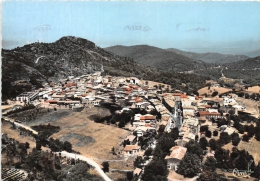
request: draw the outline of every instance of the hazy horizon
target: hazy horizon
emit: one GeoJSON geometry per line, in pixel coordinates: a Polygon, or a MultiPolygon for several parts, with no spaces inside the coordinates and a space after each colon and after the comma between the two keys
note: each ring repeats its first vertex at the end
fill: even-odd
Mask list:
{"type": "Polygon", "coordinates": [[[200,53],[213,52],[225,54],[242,54],[260,49],[260,2],[150,2],[103,2],[75,2],[71,1],[67,2],[51,2],[45,1],[31,2],[7,1],[2,3],[2,45],[4,49],[10,49],[39,41],[49,43],[53,42],[64,36],[74,36],[84,38],[103,48],[118,45],[126,46],[141,45],[146,45],[153,46],[164,49],[171,48],[200,53]]]}

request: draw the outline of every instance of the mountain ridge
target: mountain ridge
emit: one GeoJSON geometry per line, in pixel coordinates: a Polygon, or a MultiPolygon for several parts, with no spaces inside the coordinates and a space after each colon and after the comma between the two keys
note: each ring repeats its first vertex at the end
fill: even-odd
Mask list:
{"type": "Polygon", "coordinates": [[[209,67],[213,65],[205,63],[203,61],[191,59],[191,58],[163,49],[157,47],[146,45],[136,45],[134,46],[114,46],[106,48],[104,49],[110,52],[111,52],[120,56],[125,56],[133,58],[136,62],[140,63],[143,65],[154,67],[159,69],[162,70],[174,71],[179,72],[192,70],[209,67]]]}

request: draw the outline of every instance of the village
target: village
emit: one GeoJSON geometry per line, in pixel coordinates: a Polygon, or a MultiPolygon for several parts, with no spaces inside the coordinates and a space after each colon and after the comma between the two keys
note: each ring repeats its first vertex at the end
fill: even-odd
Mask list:
{"type": "MultiPolygon", "coordinates": [[[[177,144],[170,149],[170,154],[165,157],[170,174],[176,177],[176,171],[187,150],[185,144],[192,140],[198,141],[200,138],[204,137],[210,140],[200,128],[207,126],[209,131],[212,133],[216,131],[229,133],[228,135],[238,131],[233,126],[234,122],[232,120],[219,127],[217,121],[224,118],[233,111],[235,115],[249,115],[259,118],[259,103],[255,102],[255,109],[247,109],[247,105],[242,103],[240,98],[231,89],[220,87],[217,82],[211,82],[211,87],[206,87],[198,91],[199,95],[188,95],[179,90],[175,90],[168,85],[146,80],[141,80],[135,77],[115,77],[107,75],[103,75],[103,70],[92,74],[84,75],[78,77],[70,76],[65,79],[61,79],[56,82],[45,83],[42,88],[29,92],[25,92],[17,96],[13,102],[14,106],[12,110],[31,104],[37,107],[56,111],[62,109],[68,109],[80,112],[88,112],[89,109],[96,107],[104,107],[104,104],[118,105],[119,109],[115,111],[115,114],[122,114],[134,109],[145,111],[134,114],[129,122],[125,121],[123,125],[119,126],[120,122],[118,124],[119,128],[128,131],[123,140],[121,140],[122,144],[114,145],[113,150],[114,154],[120,155],[126,160],[136,159],[138,157],[144,157],[146,149],[154,149],[157,143],[155,136],[161,128],[168,133],[174,128],[178,128],[179,132],[178,139],[174,142],[177,144]],[[140,140],[145,140],[146,144],[140,144],[140,140]],[[212,92],[217,92],[215,96],[211,96],[212,92]]],[[[153,156],[149,156],[141,165],[141,167],[134,167],[132,162],[133,174],[140,181],[145,167],[152,160],[153,156]]],[[[19,120],[12,120],[3,114],[4,119],[12,121],[18,126],[22,126],[23,122],[23,117],[19,120]]],[[[214,151],[207,151],[205,157],[214,157],[214,151]]],[[[260,160],[259,154],[252,153],[256,162],[260,160]]],[[[113,127],[110,123],[101,123],[113,127]]],[[[168,180],[175,180],[169,176],[168,180]]]]}

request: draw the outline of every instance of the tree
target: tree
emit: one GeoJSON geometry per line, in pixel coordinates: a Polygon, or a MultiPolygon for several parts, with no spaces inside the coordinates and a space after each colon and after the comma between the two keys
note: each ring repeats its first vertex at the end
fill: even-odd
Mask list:
{"type": "Polygon", "coordinates": [[[213,132],[213,136],[218,136],[218,131],[216,130],[214,131],[213,132]]]}
{"type": "Polygon", "coordinates": [[[212,93],[212,97],[214,97],[218,95],[218,93],[219,92],[215,91],[212,93]]]}
{"type": "Polygon", "coordinates": [[[228,166],[229,162],[228,164],[230,158],[229,157],[229,150],[226,150],[222,148],[219,148],[215,150],[215,157],[217,161],[218,165],[218,167],[223,168],[229,168],[229,164],[228,166]]]}
{"type": "Polygon", "coordinates": [[[187,147],[187,152],[192,154],[196,154],[199,158],[202,158],[203,154],[203,151],[199,143],[195,142],[194,140],[190,140],[189,142],[185,144],[186,149],[187,147]]]}
{"type": "Polygon", "coordinates": [[[103,162],[102,164],[103,168],[104,173],[105,172],[109,172],[109,163],[107,162],[103,162]]]}
{"type": "Polygon", "coordinates": [[[170,137],[174,139],[174,140],[178,139],[179,135],[179,131],[177,127],[176,127],[172,129],[170,133],[170,137]]]}
{"type": "Polygon", "coordinates": [[[72,152],[72,144],[70,142],[66,141],[63,143],[63,149],[68,152],[72,152]]]}
{"type": "Polygon", "coordinates": [[[14,122],[12,122],[12,126],[11,129],[16,129],[16,126],[14,122]]]}
{"type": "Polygon", "coordinates": [[[228,133],[224,132],[221,132],[220,134],[219,141],[221,145],[223,145],[228,144],[231,140],[231,138],[228,133]]]}
{"type": "Polygon", "coordinates": [[[196,180],[201,181],[227,181],[227,179],[219,176],[217,173],[208,171],[204,171],[206,172],[201,173],[198,179],[196,180]]]}
{"type": "Polygon", "coordinates": [[[211,139],[209,142],[209,146],[211,149],[212,150],[216,150],[219,146],[215,139],[211,139]]]}
{"type": "Polygon", "coordinates": [[[217,167],[217,162],[215,158],[213,157],[207,157],[207,158],[204,165],[203,170],[211,171],[215,171],[217,167]]]}
{"type": "Polygon", "coordinates": [[[206,125],[200,127],[200,132],[204,132],[208,130],[208,126],[206,125]]]}
{"type": "Polygon", "coordinates": [[[255,130],[255,139],[258,141],[260,141],[260,119],[259,119],[256,125],[255,130]]]}
{"type": "Polygon", "coordinates": [[[154,159],[156,160],[153,160],[145,167],[144,172],[142,176],[142,180],[145,181],[150,181],[154,180],[163,181],[168,181],[167,177],[169,172],[167,168],[167,162],[164,160],[158,159],[154,159]]]}
{"type": "Polygon", "coordinates": [[[127,172],[126,176],[127,174],[127,180],[131,181],[133,178],[133,172],[127,172]]]}
{"type": "Polygon", "coordinates": [[[41,145],[38,140],[37,142],[36,140],[36,148],[37,150],[41,150],[41,145]]]}
{"type": "Polygon", "coordinates": [[[230,110],[228,111],[229,115],[234,115],[235,113],[235,111],[234,110],[230,110]]]}
{"type": "Polygon", "coordinates": [[[89,172],[90,166],[88,164],[84,163],[77,163],[64,173],[65,177],[65,178],[60,179],[63,181],[72,181],[70,180],[77,181],[84,181],[95,180],[94,175],[90,174],[89,172]]]}
{"type": "Polygon", "coordinates": [[[206,137],[211,138],[212,132],[208,130],[206,130],[205,135],[206,137]]]}
{"type": "Polygon", "coordinates": [[[242,140],[248,142],[250,138],[247,134],[245,134],[242,136],[242,140]]]}
{"type": "Polygon", "coordinates": [[[30,145],[27,141],[25,144],[26,149],[30,148],[30,145]]]}
{"type": "Polygon", "coordinates": [[[208,146],[208,142],[206,138],[205,137],[201,137],[203,138],[200,138],[199,143],[202,149],[204,150],[208,149],[206,147],[208,146]]]}
{"type": "Polygon", "coordinates": [[[142,157],[141,156],[137,156],[137,157],[134,161],[134,166],[138,168],[142,168],[142,165],[141,165],[143,161],[142,157]]]}
{"type": "Polygon", "coordinates": [[[255,178],[259,178],[260,180],[260,162],[257,163],[259,164],[255,167],[253,175],[255,178]]]}
{"type": "Polygon", "coordinates": [[[247,133],[250,138],[254,136],[255,132],[255,128],[253,124],[251,124],[248,128],[247,133]]]}
{"type": "Polygon", "coordinates": [[[153,149],[152,148],[148,148],[145,152],[144,155],[147,156],[151,156],[152,154],[153,149]]]}
{"type": "Polygon", "coordinates": [[[234,137],[232,140],[232,145],[237,146],[239,144],[240,140],[240,138],[238,137],[234,137]]]}
{"type": "Polygon", "coordinates": [[[181,161],[179,166],[178,167],[177,172],[185,177],[187,177],[191,178],[197,175],[201,170],[201,161],[199,157],[195,154],[190,153],[186,153],[186,154],[182,160],[181,161]]]}
{"type": "Polygon", "coordinates": [[[236,146],[238,145],[240,141],[239,134],[234,132],[234,133],[231,134],[232,143],[235,147],[236,146]]]}

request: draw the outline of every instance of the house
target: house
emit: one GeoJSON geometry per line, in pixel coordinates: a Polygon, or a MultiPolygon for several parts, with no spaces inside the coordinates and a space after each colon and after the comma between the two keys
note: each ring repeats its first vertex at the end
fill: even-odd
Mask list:
{"type": "Polygon", "coordinates": [[[202,124],[206,122],[206,117],[202,116],[204,117],[198,117],[198,120],[200,124],[202,124]]]}
{"type": "Polygon", "coordinates": [[[220,113],[219,112],[215,112],[203,111],[199,111],[198,113],[199,117],[206,117],[207,119],[214,118],[221,118],[222,117],[220,113]]]}
{"type": "Polygon", "coordinates": [[[134,155],[138,154],[140,150],[140,146],[136,145],[126,145],[124,149],[124,154],[127,156],[134,155]]]}
{"type": "Polygon", "coordinates": [[[137,137],[141,137],[147,132],[151,130],[157,130],[155,128],[150,126],[150,125],[145,124],[144,126],[138,126],[134,131],[135,134],[136,132],[137,137]]]}
{"type": "Polygon", "coordinates": [[[182,159],[185,155],[187,150],[187,148],[180,146],[175,146],[170,149],[171,152],[170,155],[165,157],[166,162],[167,160],[167,165],[168,169],[172,169],[176,170],[177,168],[177,167],[182,159]]]}
{"type": "Polygon", "coordinates": [[[230,135],[235,132],[235,129],[231,127],[228,127],[223,131],[229,134],[230,135]]]}
{"type": "Polygon", "coordinates": [[[129,135],[129,137],[128,135],[124,141],[127,145],[135,145],[135,144],[137,141],[137,137],[134,135],[129,135]],[[127,144],[128,143],[130,144],[127,144]]]}
{"type": "Polygon", "coordinates": [[[144,121],[146,123],[150,123],[151,121],[155,121],[156,120],[156,116],[151,115],[149,114],[145,114],[147,115],[140,116],[140,121],[144,121]]]}
{"type": "Polygon", "coordinates": [[[136,168],[133,173],[133,175],[137,177],[140,176],[140,175],[142,171],[142,169],[138,168],[136,168]]]}
{"type": "Polygon", "coordinates": [[[16,97],[16,100],[22,102],[26,101],[29,102],[34,100],[38,98],[39,94],[38,92],[25,92],[21,94],[16,97]]]}

